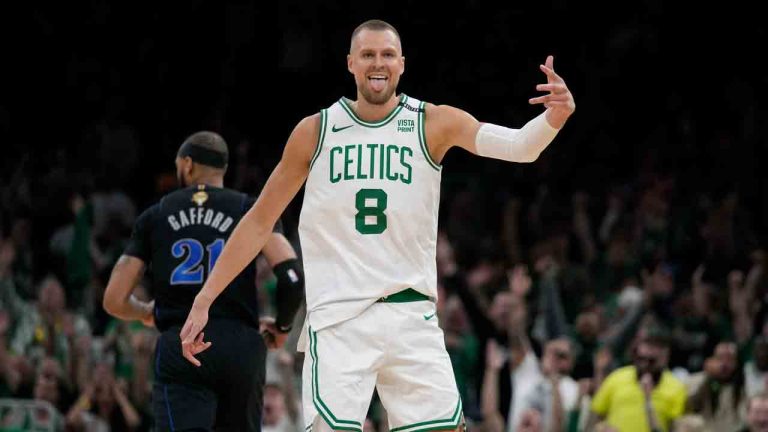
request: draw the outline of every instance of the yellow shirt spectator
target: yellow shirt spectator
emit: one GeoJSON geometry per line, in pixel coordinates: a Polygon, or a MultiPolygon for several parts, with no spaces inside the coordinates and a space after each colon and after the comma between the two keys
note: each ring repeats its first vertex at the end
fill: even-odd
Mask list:
{"type": "MultiPolygon", "coordinates": [[[[592,410],[597,414],[604,417],[608,424],[616,428],[621,432],[650,432],[650,427],[647,420],[645,410],[645,397],[638,379],[635,366],[626,366],[615,371],[608,376],[599,389],[592,402],[592,410]]],[[[652,403],[659,423],[664,431],[668,431],[671,421],[683,414],[686,401],[686,390],[684,384],[672,375],[669,371],[664,370],[660,382],[653,390],[651,394],[652,403]]]]}

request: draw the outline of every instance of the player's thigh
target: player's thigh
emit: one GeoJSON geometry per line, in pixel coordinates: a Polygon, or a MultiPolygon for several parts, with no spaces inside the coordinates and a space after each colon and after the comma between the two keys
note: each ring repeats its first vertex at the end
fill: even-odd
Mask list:
{"type": "Polygon", "coordinates": [[[177,383],[165,384],[157,382],[153,386],[153,412],[155,419],[155,427],[158,432],[173,431],[186,431],[190,430],[203,431],[213,431],[218,401],[215,393],[211,390],[203,387],[187,385],[177,383]]]}
{"type": "Polygon", "coordinates": [[[370,329],[362,316],[318,331],[308,328],[309,347],[305,355],[302,378],[303,382],[302,393],[305,427],[315,430],[324,423],[334,430],[362,431],[362,427],[372,396],[376,378],[376,369],[382,356],[381,339],[369,333],[370,329]]]}
{"type": "Polygon", "coordinates": [[[394,432],[408,432],[444,430],[455,430],[462,422],[462,406],[449,356],[445,347],[443,330],[438,326],[434,303],[425,301],[399,305],[395,304],[390,306],[389,316],[392,323],[398,326],[398,337],[393,343],[385,362],[380,369],[376,386],[379,395],[388,414],[390,428],[394,432]]]}
{"type": "Polygon", "coordinates": [[[232,354],[225,359],[220,359],[220,368],[216,371],[218,384],[217,390],[219,397],[219,404],[217,412],[216,431],[245,431],[249,432],[260,431],[261,417],[263,406],[263,390],[265,382],[265,376],[266,346],[261,336],[255,328],[245,326],[235,327],[227,330],[228,336],[221,335],[221,339],[230,339],[238,344],[231,346],[232,354]]]}
{"type": "Polygon", "coordinates": [[[206,364],[199,369],[184,359],[180,351],[179,328],[172,328],[160,334],[156,345],[154,366],[155,370],[155,382],[153,386],[153,396],[152,405],[157,431],[202,430],[212,430],[216,415],[218,399],[213,389],[207,385],[206,373],[210,365],[206,364]]]}

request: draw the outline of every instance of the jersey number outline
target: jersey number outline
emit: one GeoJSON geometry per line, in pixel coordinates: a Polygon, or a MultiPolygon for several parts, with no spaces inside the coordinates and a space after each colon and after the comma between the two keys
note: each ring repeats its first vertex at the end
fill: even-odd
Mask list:
{"type": "Polygon", "coordinates": [[[382,234],[387,228],[387,216],[384,212],[387,208],[387,201],[388,197],[385,191],[381,189],[361,189],[357,192],[355,204],[358,211],[355,216],[355,227],[357,231],[364,235],[375,234],[382,234]],[[375,224],[366,224],[366,216],[374,216],[376,220],[375,224]],[[376,206],[366,206],[366,199],[372,199],[376,201],[376,206]]]}
{"type": "MultiPolygon", "coordinates": [[[[176,267],[172,273],[170,281],[170,285],[180,285],[201,284],[204,280],[204,269],[201,263],[203,259],[203,246],[198,240],[190,238],[185,238],[177,241],[173,244],[171,252],[175,258],[184,258],[184,260],[176,267]]],[[[220,255],[225,243],[224,239],[217,239],[205,247],[208,252],[208,273],[209,275],[220,255]]]]}

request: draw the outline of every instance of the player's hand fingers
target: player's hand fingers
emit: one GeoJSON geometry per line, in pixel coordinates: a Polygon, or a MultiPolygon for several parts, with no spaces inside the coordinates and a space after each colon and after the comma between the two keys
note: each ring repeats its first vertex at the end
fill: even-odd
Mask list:
{"type": "Polygon", "coordinates": [[[196,339],[199,335],[199,331],[195,328],[197,326],[192,325],[190,329],[186,335],[187,336],[182,339],[182,346],[187,345],[194,345],[196,339]]]}
{"type": "Polygon", "coordinates": [[[194,356],[192,352],[192,346],[190,345],[183,345],[182,350],[182,351],[184,358],[197,367],[201,367],[201,364],[194,356]]]}
{"type": "Polygon", "coordinates": [[[558,82],[563,82],[563,79],[551,69],[544,65],[540,65],[540,69],[547,75],[548,81],[549,83],[558,82]]]}
{"type": "Polygon", "coordinates": [[[553,107],[572,108],[569,102],[567,101],[553,101],[549,102],[543,104],[547,108],[553,107]]]}
{"type": "Polygon", "coordinates": [[[197,337],[193,346],[193,351],[195,355],[200,353],[208,349],[212,344],[210,341],[206,342],[203,341],[204,337],[204,332],[201,332],[198,337],[197,337]]]}
{"type": "Polygon", "coordinates": [[[208,341],[210,342],[205,342],[200,344],[196,344],[193,349],[193,355],[196,355],[208,349],[212,344],[212,342],[208,341]]]}
{"type": "Polygon", "coordinates": [[[548,91],[554,94],[563,94],[568,92],[568,87],[561,83],[556,84],[540,84],[536,86],[536,90],[541,91],[548,91]]]}
{"type": "Polygon", "coordinates": [[[551,95],[546,95],[534,98],[529,99],[529,104],[537,104],[553,102],[566,102],[572,99],[568,94],[562,94],[558,95],[554,94],[549,94],[551,95]]]}
{"type": "Polygon", "coordinates": [[[548,55],[545,61],[545,66],[554,71],[553,61],[554,59],[552,55],[548,55]]]}

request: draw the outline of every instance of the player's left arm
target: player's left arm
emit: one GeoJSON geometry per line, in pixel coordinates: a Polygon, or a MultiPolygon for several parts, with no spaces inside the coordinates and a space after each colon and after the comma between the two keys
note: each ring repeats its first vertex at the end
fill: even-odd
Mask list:
{"type": "Polygon", "coordinates": [[[123,320],[132,321],[141,321],[148,326],[153,326],[153,312],[154,302],[145,302],[138,299],[131,293],[140,282],[146,267],[144,261],[134,256],[122,255],[117,262],[112,272],[104,294],[103,307],[110,315],[123,320]]]}
{"type": "Polygon", "coordinates": [[[445,105],[438,106],[427,104],[425,125],[427,140],[432,157],[439,162],[451,147],[461,147],[476,155],[514,162],[531,162],[537,159],[540,154],[549,144],[575,110],[575,101],[564,80],[554,71],[553,56],[548,56],[544,65],[540,65],[540,69],[547,77],[547,83],[537,85],[536,90],[549,92],[549,94],[530,99],[529,104],[543,104],[546,108],[545,112],[526,123],[522,128],[516,129],[489,123],[482,123],[466,112],[457,108],[445,105]]]}
{"type": "Polygon", "coordinates": [[[103,301],[103,307],[111,315],[124,320],[139,320],[148,326],[154,326],[154,320],[153,316],[154,302],[144,302],[136,298],[132,293],[135,287],[140,283],[146,267],[146,262],[151,258],[151,245],[150,232],[157,206],[152,206],[141,214],[137,219],[132,232],[131,237],[125,251],[114,267],[105,291],[103,301]]]}

